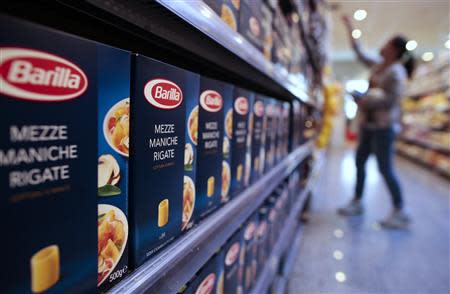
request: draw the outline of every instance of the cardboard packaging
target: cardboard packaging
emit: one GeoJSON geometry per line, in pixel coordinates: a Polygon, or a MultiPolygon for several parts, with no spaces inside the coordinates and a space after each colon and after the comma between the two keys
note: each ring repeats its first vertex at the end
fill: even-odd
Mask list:
{"type": "MultiPolygon", "coordinates": [[[[252,108],[254,97],[254,93],[234,86],[233,95],[233,101],[232,105],[233,109],[232,122],[232,126],[231,153],[231,181],[230,194],[232,198],[244,190],[245,184],[245,175],[250,172],[250,168],[246,165],[247,145],[247,137],[249,133],[249,119],[252,108]]],[[[226,128],[230,126],[227,125],[228,113],[227,111],[225,124],[226,123],[225,132],[227,132],[226,128]]]]}
{"type": "Polygon", "coordinates": [[[134,59],[131,105],[132,114],[131,119],[131,142],[133,147],[130,166],[131,170],[130,185],[130,211],[132,227],[132,253],[134,265],[138,266],[176,238],[181,233],[183,214],[184,154],[186,129],[185,124],[186,100],[197,99],[199,87],[199,76],[195,74],[137,54],[134,59]]]}
{"type": "Polygon", "coordinates": [[[265,116],[265,112],[264,97],[258,94],[255,97],[252,109],[252,114],[250,121],[249,129],[251,130],[251,177],[250,182],[253,183],[260,178],[263,173],[263,164],[264,158],[260,157],[265,154],[262,145],[263,131],[264,133],[263,125],[265,116]]]}
{"type": "Polygon", "coordinates": [[[263,51],[264,41],[264,33],[261,22],[262,21],[261,4],[261,0],[241,0],[240,10],[239,33],[261,52],[263,51]]]}
{"type": "Polygon", "coordinates": [[[259,212],[255,211],[250,217],[247,221],[243,228],[244,232],[244,247],[245,251],[243,277],[243,285],[244,293],[249,293],[256,280],[257,269],[258,265],[257,260],[257,231],[259,223],[259,212]]]}
{"type": "Polygon", "coordinates": [[[128,272],[128,243],[130,231],[128,221],[128,197],[130,129],[130,80],[131,58],[130,53],[104,46],[98,46],[98,52],[98,110],[98,190],[98,278],[97,282],[100,291],[105,292],[124,277],[128,272]]]}
{"type": "MultiPolygon", "coordinates": [[[[61,293],[71,291],[76,293],[95,292],[97,283],[97,229],[95,225],[97,218],[97,93],[98,88],[97,79],[104,71],[98,67],[98,50],[102,45],[17,19],[0,15],[0,75],[1,79],[0,96],[0,107],[2,115],[0,127],[0,185],[1,197],[0,212],[6,223],[6,237],[2,239],[2,248],[6,254],[1,261],[6,271],[2,280],[2,293],[61,293]]],[[[117,49],[103,48],[112,52],[117,49]]]]}
{"type": "Polygon", "coordinates": [[[232,93],[232,86],[222,82],[204,77],[201,77],[200,82],[198,129],[197,162],[196,182],[195,221],[203,218],[216,209],[221,205],[222,183],[222,170],[224,165],[223,156],[224,118],[224,100],[231,99],[232,93]]]}
{"type": "Polygon", "coordinates": [[[224,280],[223,253],[224,252],[220,251],[213,256],[194,276],[179,292],[183,294],[200,294],[204,293],[213,294],[224,294],[224,280]]]}
{"type": "Polygon", "coordinates": [[[234,31],[238,31],[239,22],[240,0],[203,0],[222,20],[226,24],[234,31]]]}
{"type": "Polygon", "coordinates": [[[245,254],[243,233],[245,232],[240,228],[227,242],[223,247],[224,259],[224,293],[242,293],[244,261],[245,254]]]}

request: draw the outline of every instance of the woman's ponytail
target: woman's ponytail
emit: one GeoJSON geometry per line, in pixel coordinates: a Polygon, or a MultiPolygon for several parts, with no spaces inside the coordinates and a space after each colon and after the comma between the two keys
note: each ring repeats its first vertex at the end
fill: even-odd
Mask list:
{"type": "Polygon", "coordinates": [[[411,78],[413,74],[415,67],[416,64],[415,59],[411,52],[406,49],[407,40],[405,37],[401,36],[395,36],[392,40],[392,44],[395,46],[398,51],[398,59],[400,60],[404,67],[407,73],[409,79],[410,78],[411,78]]]}

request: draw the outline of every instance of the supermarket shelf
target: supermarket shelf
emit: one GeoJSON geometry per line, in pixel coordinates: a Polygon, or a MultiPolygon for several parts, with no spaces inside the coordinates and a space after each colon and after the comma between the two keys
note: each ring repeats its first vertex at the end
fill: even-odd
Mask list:
{"type": "Polygon", "coordinates": [[[137,269],[107,293],[142,293],[146,292],[153,293],[176,293],[207,261],[226,241],[252,213],[262,204],[265,199],[285,177],[289,175],[293,170],[305,157],[311,153],[314,147],[314,142],[310,141],[295,150],[273,169],[259,180],[223,207],[211,215],[183,236],[178,239],[156,256],[137,269]]]}
{"type": "MultiPolygon", "coordinates": [[[[283,100],[288,101],[297,97],[314,107],[318,107],[305,91],[305,84],[301,78],[295,78],[274,67],[271,63],[266,61],[260,52],[254,48],[238,34],[230,29],[201,0],[189,1],[119,0],[76,0],[38,1],[16,0],[0,7],[0,13],[18,17],[85,38],[91,39],[105,44],[145,55],[176,66],[237,85],[241,87],[283,100]],[[210,32],[187,21],[180,14],[193,13],[199,6],[211,13],[211,23],[210,32]],[[233,38],[233,43],[218,42],[213,36],[220,34],[242,40],[240,47],[227,48],[238,41],[233,38]],[[174,7],[185,10],[174,14],[174,7]],[[256,68],[252,63],[257,64],[256,68]]],[[[197,12],[197,18],[203,14],[197,12]]]]}
{"type": "Polygon", "coordinates": [[[290,213],[276,244],[275,245],[270,256],[267,261],[265,266],[258,278],[251,292],[253,294],[267,293],[268,290],[278,273],[279,266],[282,255],[290,243],[292,233],[298,225],[298,216],[302,209],[308,195],[314,187],[317,180],[319,171],[324,161],[324,155],[321,153],[311,173],[311,176],[305,188],[300,194],[290,213]]]}
{"type": "Polygon", "coordinates": [[[397,148],[396,150],[397,154],[409,160],[414,163],[426,168],[431,171],[434,172],[450,181],[450,174],[424,161],[419,158],[413,156],[397,148]]]}
{"type": "Polygon", "coordinates": [[[412,144],[441,153],[448,155],[450,155],[450,149],[427,142],[421,140],[416,138],[412,138],[404,136],[401,136],[397,139],[411,144],[412,144]]]}
{"type": "Polygon", "coordinates": [[[161,4],[182,18],[196,28],[239,57],[243,60],[252,65],[261,72],[265,74],[281,85],[299,99],[307,103],[312,103],[306,92],[306,85],[302,79],[289,74],[281,68],[275,66],[270,61],[266,60],[263,54],[238,33],[229,28],[213,10],[206,4],[202,1],[184,1],[162,0],[156,0],[161,4]]]}

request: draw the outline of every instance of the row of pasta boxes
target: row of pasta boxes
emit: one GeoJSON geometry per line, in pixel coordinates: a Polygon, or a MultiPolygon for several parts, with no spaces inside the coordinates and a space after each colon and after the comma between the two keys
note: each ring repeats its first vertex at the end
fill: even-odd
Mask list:
{"type": "MultiPolygon", "coordinates": [[[[96,286],[105,291],[122,278],[132,268],[140,265],[197,222],[243,190],[288,154],[289,145],[294,147],[300,144],[301,134],[300,129],[291,136],[289,130],[291,105],[139,55],[69,35],[17,19],[1,16],[0,24],[11,31],[1,30],[0,108],[2,112],[0,124],[0,188],[2,192],[1,213],[8,221],[9,238],[6,242],[6,249],[17,254],[5,257],[10,274],[5,287],[7,293],[38,293],[46,291],[64,292],[70,290],[79,293],[92,291],[96,286]]],[[[301,105],[293,103],[292,111],[300,111],[301,105]]]]}
{"type": "Polygon", "coordinates": [[[300,168],[298,168],[279,186],[271,194],[265,201],[200,270],[192,278],[179,292],[183,294],[239,294],[250,293],[258,278],[265,266],[285,224],[291,208],[297,199],[300,191],[300,168]]]}

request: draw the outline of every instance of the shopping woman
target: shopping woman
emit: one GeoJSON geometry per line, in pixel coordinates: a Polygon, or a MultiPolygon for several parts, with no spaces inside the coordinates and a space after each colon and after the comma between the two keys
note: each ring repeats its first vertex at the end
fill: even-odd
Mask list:
{"type": "Polygon", "coordinates": [[[371,69],[369,84],[369,90],[358,99],[360,124],[359,143],[356,154],[357,179],[354,199],[346,206],[338,210],[341,215],[357,215],[363,213],[363,206],[361,202],[363,194],[363,188],[366,175],[365,170],[366,161],[371,153],[375,154],[379,169],[388,187],[392,198],[393,210],[389,217],[380,223],[385,227],[394,228],[406,228],[410,221],[403,209],[404,205],[401,188],[395,172],[393,160],[394,154],[394,140],[400,128],[400,101],[404,93],[407,81],[411,77],[414,67],[414,59],[406,47],[407,40],[401,36],[396,36],[389,40],[381,49],[379,58],[373,58],[362,52],[360,46],[351,35],[353,28],[349,18],[344,15],[343,20],[349,35],[353,48],[361,62],[371,69]]]}

